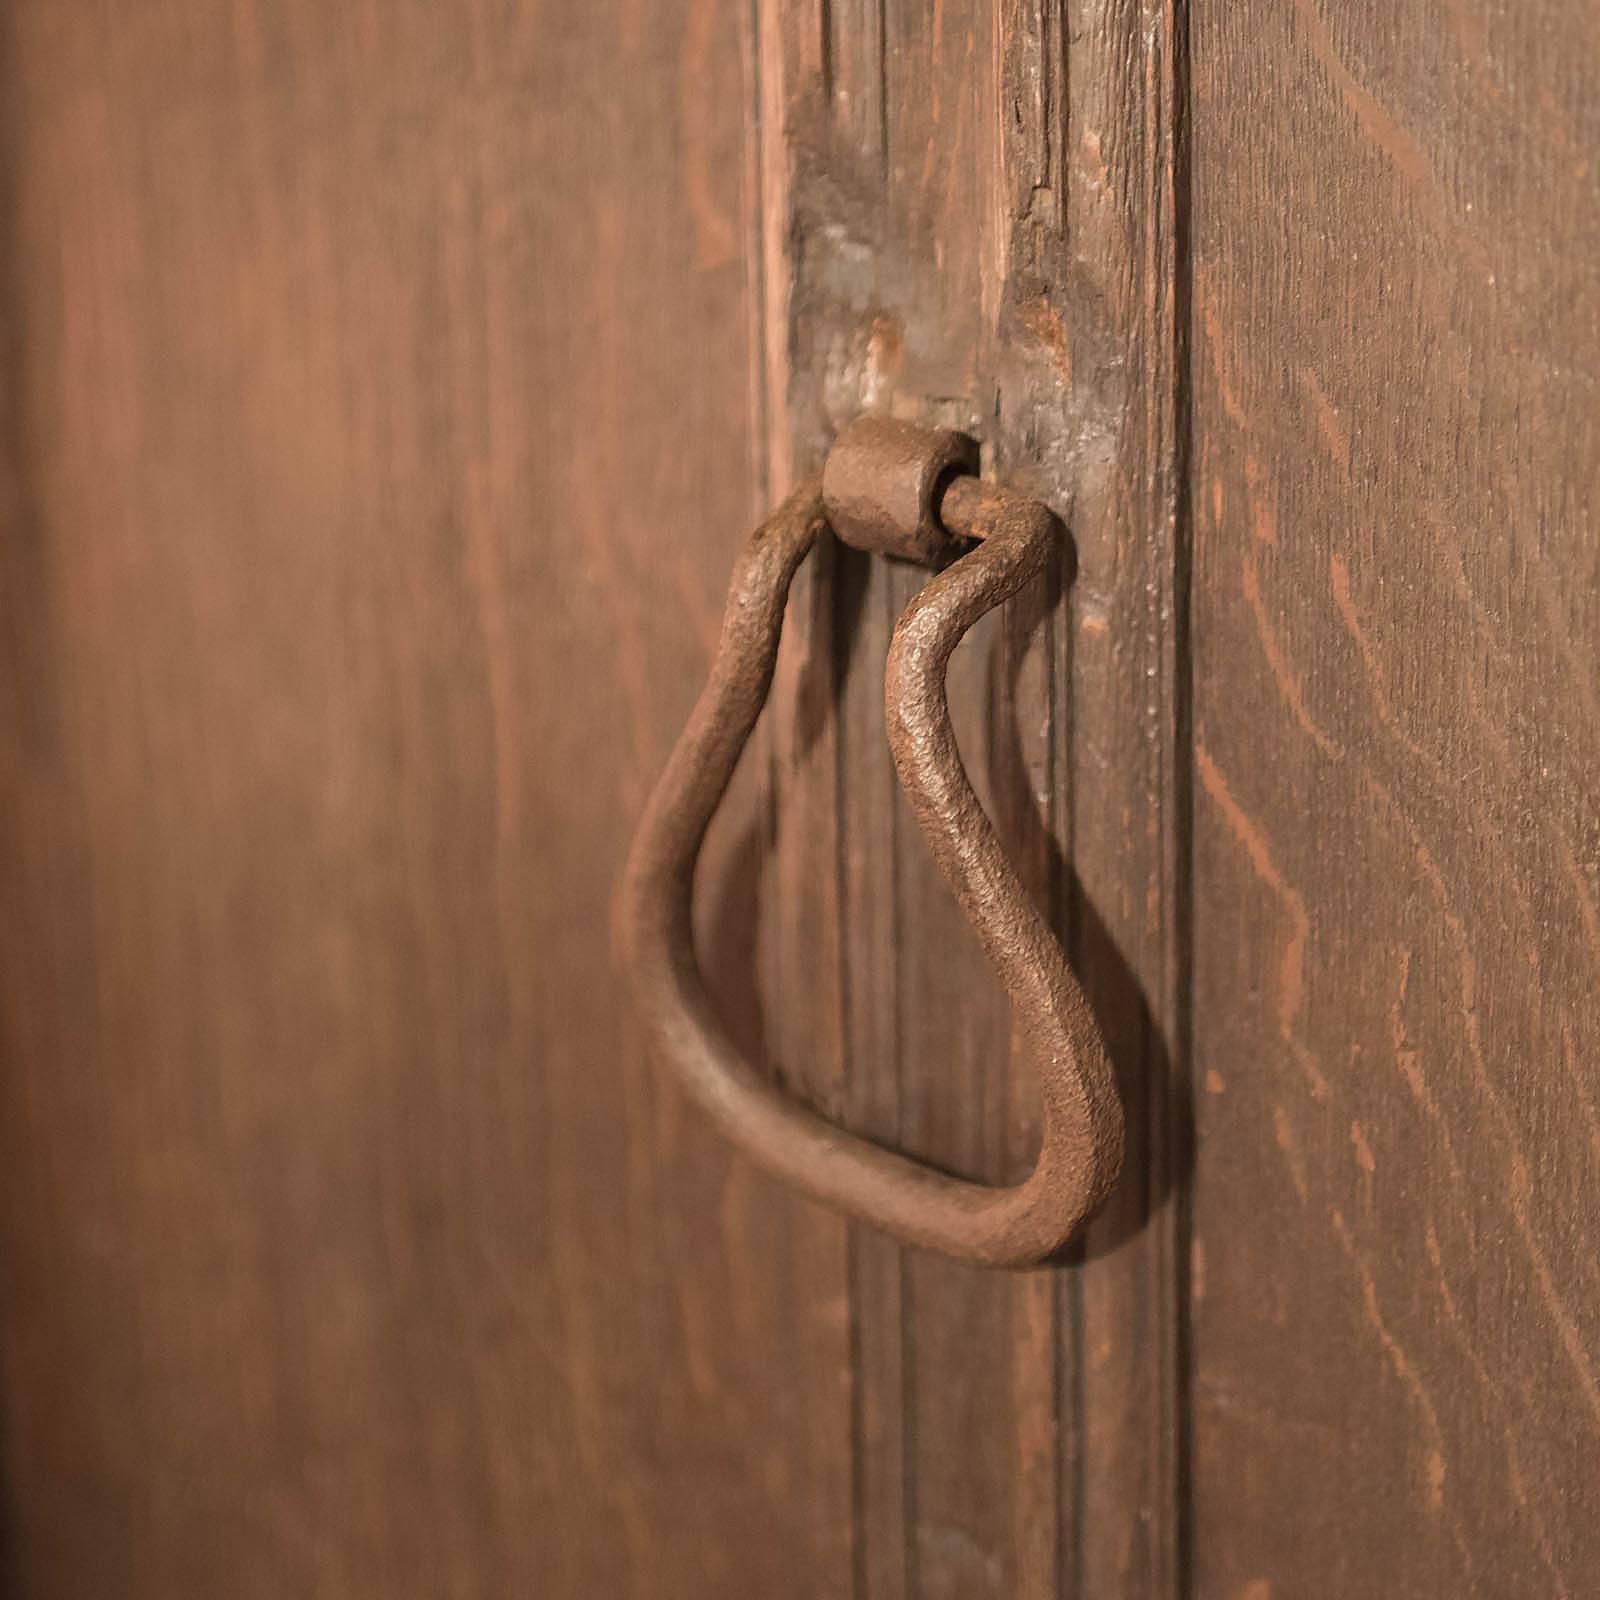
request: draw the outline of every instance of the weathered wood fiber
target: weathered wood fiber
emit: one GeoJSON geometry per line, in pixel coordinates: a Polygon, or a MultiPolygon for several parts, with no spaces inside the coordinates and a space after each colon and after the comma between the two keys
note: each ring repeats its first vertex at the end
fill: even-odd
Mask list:
{"type": "MultiPolygon", "coordinates": [[[[1077,1269],[1006,1279],[962,1269],[852,1229],[857,1592],[874,1596],[1172,1594],[1178,1581],[1178,1169],[1183,1100],[1167,1064],[1177,1045],[1181,952],[1177,447],[1178,323],[1173,126],[1178,51],[1166,6],[852,6],[762,8],[761,133],[765,172],[769,400],[773,457],[787,474],[815,463],[832,431],[865,407],[974,431],[996,469],[1054,504],[1071,524],[1077,561],[967,644],[952,668],[951,699],[970,769],[1085,973],[1128,1087],[1133,1133],[1129,1176],[1077,1269]]],[[[777,831],[786,958],[771,992],[782,1009],[804,970],[812,1003],[803,1042],[833,1052],[819,1096],[855,1127],[965,1173],[1000,1180],[1030,1163],[1038,1132],[1026,1078],[1009,1069],[1005,1002],[895,792],[882,730],[882,661],[891,626],[921,576],[841,551],[798,602],[801,627],[777,701],[799,708],[776,754],[777,831]]]]}
{"type": "Polygon", "coordinates": [[[1600,20],[1582,3],[1387,5],[1354,0],[1227,4],[1193,6],[1195,939],[1194,1586],[1198,1596],[1590,1595],[1600,1571],[1600,1273],[1594,1248],[1600,1173],[1600,704],[1600,555],[1594,490],[1600,470],[1600,104],[1593,93],[1600,20]]]}
{"type": "MultiPolygon", "coordinates": [[[[3,26],[4,585],[0,616],[0,1446],[5,1592],[32,1597],[795,1595],[846,1592],[851,1570],[846,1263],[840,1226],[746,1173],[649,1067],[611,960],[610,895],[632,825],[708,662],[729,565],[758,504],[746,99],[754,80],[738,18],[711,6],[180,3],[11,6],[3,26]]],[[[730,997],[749,997],[740,971],[744,812],[733,811],[708,871],[707,932],[730,997]]]]}

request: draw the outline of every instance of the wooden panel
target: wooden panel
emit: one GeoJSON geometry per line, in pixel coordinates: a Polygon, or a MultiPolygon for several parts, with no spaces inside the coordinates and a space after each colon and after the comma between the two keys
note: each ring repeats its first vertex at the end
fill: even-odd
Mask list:
{"type": "MultiPolygon", "coordinates": [[[[763,7],[760,104],[767,225],[768,390],[775,460],[801,471],[818,460],[833,430],[866,407],[964,428],[982,437],[991,466],[1053,502],[1072,523],[1078,564],[975,633],[952,667],[951,702],[969,765],[1009,842],[1084,968],[1128,1087],[1134,1134],[1130,1176],[1078,1269],[1004,1278],[954,1266],[851,1230],[856,1584],[865,1597],[1172,1594],[1178,1581],[1176,1205],[1172,1195],[1183,1101],[1167,1063],[1176,1049],[1179,778],[1176,652],[1176,345],[1172,17],[1166,6],[973,3],[926,9],[903,4],[763,7]]],[[[797,632],[777,701],[794,726],[776,737],[780,902],[773,1003],[802,989],[818,1009],[803,1025],[817,1099],[856,1128],[974,1177],[1015,1178],[1037,1148],[1036,1089],[1009,1065],[1005,1002],[934,870],[895,787],[882,735],[882,663],[891,627],[922,575],[836,550],[790,608],[797,632]]]]}
{"type": "MultiPolygon", "coordinates": [[[[0,1416],[6,1592],[31,1596],[813,1595],[850,1585],[848,1337],[843,1227],[751,1177],[646,1066],[610,963],[609,895],[632,822],[707,665],[729,562],[759,502],[756,326],[746,252],[758,194],[743,108],[755,90],[752,40],[716,7],[251,3],[11,6],[4,31],[4,592],[0,599],[0,1416]]],[[[707,932],[732,999],[750,1003],[741,927],[754,914],[744,812],[708,864],[707,932]]]]}
{"type": "Polygon", "coordinates": [[[1600,556],[1594,487],[1600,475],[1600,108],[1593,85],[1600,21],[1580,0],[1392,6],[1375,0],[1203,1],[1194,7],[1196,936],[1195,1073],[1201,1086],[1194,1209],[1195,1531],[1200,1595],[1590,1594],[1600,1565],[1600,1273],[1594,1243],[1599,1147],[1600,976],[1600,556]]]}

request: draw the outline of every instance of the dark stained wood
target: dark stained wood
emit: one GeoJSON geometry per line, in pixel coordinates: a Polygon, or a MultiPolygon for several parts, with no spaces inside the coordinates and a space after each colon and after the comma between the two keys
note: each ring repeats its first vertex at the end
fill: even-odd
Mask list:
{"type": "MultiPolygon", "coordinates": [[[[648,1067],[610,960],[609,896],[632,823],[706,668],[730,560],[760,501],[756,284],[744,255],[759,194],[745,133],[755,53],[738,17],[716,6],[183,3],[160,6],[15,4],[4,22],[3,591],[0,608],[0,1436],[5,1592],[24,1596],[810,1595],[848,1592],[852,1559],[846,1259],[841,1225],[751,1176],[648,1067]]],[[[739,922],[753,916],[749,805],[731,812],[708,870],[707,933],[732,1002],[749,1006],[739,922]]]]}
{"type": "Polygon", "coordinates": [[[1195,1592],[1199,1595],[1591,1595],[1600,1567],[1600,1268],[1594,1247],[1600,1174],[1600,680],[1600,557],[1594,488],[1600,476],[1600,103],[1593,92],[1600,20],[1578,0],[1392,6],[1371,0],[1203,1],[1193,7],[1195,472],[1194,679],[1196,789],[1194,1063],[1199,1092],[1193,1287],[1195,1592]]]}
{"type": "MultiPolygon", "coordinates": [[[[977,433],[996,468],[1055,504],[1073,524],[1079,566],[977,632],[953,665],[950,697],[971,770],[1036,890],[1082,961],[1131,1091],[1132,1176],[1075,1270],[1002,1278],[953,1266],[853,1228],[850,1239],[854,1387],[856,1593],[869,1596],[1170,1595],[1178,1586],[1178,1163],[1183,1101],[1166,1063],[1177,1048],[1180,781],[1177,652],[1177,330],[1174,125],[1177,53],[1166,7],[940,6],[786,5],[763,10],[761,105],[772,455],[784,478],[817,462],[833,430],[868,406],[977,433]]],[[[1038,1134],[1031,1086],[1009,1068],[1006,1005],[898,797],[883,740],[882,665],[890,629],[922,577],[840,551],[790,608],[800,632],[775,704],[795,707],[777,753],[778,965],[769,998],[780,1011],[801,984],[818,1009],[801,1025],[814,1057],[802,1086],[856,1128],[975,1177],[1012,1178],[1031,1161],[1038,1134]]]]}
{"type": "MultiPolygon", "coordinates": [[[[645,1065],[608,961],[607,899],[632,820],[704,668],[729,555],[745,526],[861,404],[892,404],[976,429],[997,462],[1073,513],[1083,570],[1069,620],[1057,584],[973,644],[955,682],[975,766],[1034,881],[1092,971],[1122,1063],[1141,1082],[1173,1017],[1170,901],[1173,707],[1171,51],[1165,11],[958,7],[928,32],[914,9],[763,7],[743,32],[704,3],[645,19],[617,9],[388,7],[378,16],[290,4],[12,10],[6,36],[5,743],[3,754],[3,1432],[7,1574],[18,1593],[708,1593],[1160,1593],[1174,1584],[1172,1212],[1136,1233],[1167,1182],[1170,1105],[1157,1093],[1134,1106],[1141,1171],[1078,1277],[986,1278],[902,1253],[777,1192],[730,1157],[645,1065]],[[1075,834],[1111,844],[1080,895],[1059,854],[1075,834]],[[1132,665],[1134,716],[1102,695],[1132,665]]],[[[881,743],[881,651],[914,577],[824,560],[800,584],[767,755],[727,808],[705,870],[702,937],[736,1025],[799,1093],[936,1159],[999,1178],[1031,1157],[1034,1109],[1009,1072],[1000,998],[899,810],[881,743]]]]}
{"type": "MultiPolygon", "coordinates": [[[[65,6],[18,0],[0,35],[0,1591],[10,1595],[1161,1597],[1588,1595],[1600,1563],[1600,1007],[1600,542],[1600,118],[1592,83],[1600,26],[1580,0],[1288,0],[902,0],[331,6],[300,0],[65,6]],[[611,954],[610,896],[633,822],[707,666],[730,558],[748,528],[863,407],[975,431],[991,467],[1062,511],[1074,556],[963,649],[951,693],[970,768],[1098,1004],[1130,1103],[1130,1174],[1070,1268],[1008,1277],[951,1266],[831,1217],[748,1170],[646,1061],[611,954]]],[[[973,1176],[1015,1176],[1038,1138],[1031,1086],[1009,1063],[1005,1005],[898,797],[882,736],[883,649],[919,573],[825,550],[797,583],[772,716],[715,829],[699,888],[702,949],[736,1033],[791,1088],[857,1129],[973,1176]]]]}

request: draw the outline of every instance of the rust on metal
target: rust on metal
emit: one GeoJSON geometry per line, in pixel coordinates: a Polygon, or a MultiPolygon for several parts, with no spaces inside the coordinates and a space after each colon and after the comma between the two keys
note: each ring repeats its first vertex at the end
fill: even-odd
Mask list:
{"type": "Polygon", "coordinates": [[[976,473],[978,465],[977,443],[959,432],[926,428],[887,417],[869,416],[857,420],[840,435],[828,453],[822,475],[822,495],[826,514],[834,536],[855,548],[933,566],[956,551],[956,542],[937,514],[941,487],[958,475],[976,473]]]}
{"type": "Polygon", "coordinates": [[[644,813],[623,882],[623,929],[638,1001],[657,1051],[733,1141],[763,1166],[825,1202],[910,1242],[982,1264],[1022,1266],[1053,1256],[1105,1199],[1122,1163],[1123,1113],[1098,1024],[1054,934],[1037,911],[976,798],[956,746],[945,692],[949,655],[972,625],[1044,569],[1062,529],[1046,506],[971,477],[976,447],[962,436],[864,418],[835,444],[821,478],[801,486],[753,535],[736,565],[711,677],[644,813]],[[849,1133],[783,1094],[738,1051],[719,1020],[699,968],[692,936],[692,886],[698,850],[770,687],[788,589],[801,560],[830,527],[841,537],[887,553],[935,562],[960,538],[982,541],[925,585],[894,630],[885,673],[886,707],[895,768],[930,848],[1011,999],[1015,1035],[1041,1077],[1044,1130],[1038,1164],[1020,1185],[997,1187],[960,1179],[849,1133]]]}

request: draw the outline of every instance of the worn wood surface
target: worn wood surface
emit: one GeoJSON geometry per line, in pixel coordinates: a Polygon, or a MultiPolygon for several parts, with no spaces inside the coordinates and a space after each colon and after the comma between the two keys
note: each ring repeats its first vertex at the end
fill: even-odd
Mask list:
{"type": "Polygon", "coordinates": [[[1197,1595],[1592,1595],[1600,1568],[1600,1272],[1594,1247],[1600,1174],[1600,678],[1600,555],[1594,491],[1600,472],[1600,103],[1593,92],[1600,20],[1577,0],[1392,6],[1372,0],[1199,1],[1193,21],[1195,934],[1194,1540],[1197,1595]]]}
{"type": "MultiPolygon", "coordinates": [[[[1578,0],[1384,7],[1371,0],[1043,0],[660,6],[19,3],[0,29],[0,1336],[0,1585],[9,1595],[1151,1596],[1588,1594],[1600,1555],[1600,1272],[1590,1240],[1599,1167],[1600,563],[1592,500],[1600,457],[1600,120],[1590,82],[1600,29],[1578,0]],[[734,1159],[645,1061],[611,962],[610,891],[630,828],[707,663],[730,555],[755,515],[865,406],[972,429],[997,469],[1063,512],[1074,554],[958,656],[951,692],[970,767],[1101,1008],[1133,1114],[1131,1175],[1071,1270],[997,1278],[903,1251],[781,1192],[734,1159]]],[[[882,650],[917,574],[827,552],[798,584],[773,716],[712,840],[701,887],[702,948],[740,1036],[788,1085],[859,1129],[975,1176],[1013,1176],[1033,1155],[1032,1086],[1009,1066],[1003,1001],[899,803],[882,738],[882,650]]]]}
{"type": "MultiPolygon", "coordinates": [[[[767,5],[742,23],[701,4],[642,19],[619,8],[341,11],[286,4],[11,10],[6,31],[5,725],[0,1339],[6,1576],[18,1594],[553,1593],[1159,1594],[1177,1581],[1174,1134],[1175,854],[1173,39],[1164,7],[968,5],[941,13],[767,5]],[[1071,516],[1078,560],[968,650],[954,692],[979,782],[1088,974],[1134,1098],[1134,1175],[1078,1273],[989,1278],[901,1252],[777,1192],[730,1157],[643,1062],[608,955],[607,900],[629,827],[703,671],[730,551],[756,512],[864,405],[971,426],[998,466],[1071,516]]],[[[801,585],[766,756],[730,806],[702,882],[704,948],[742,1037],[791,1085],[867,1130],[970,1172],[1000,1178],[1032,1157],[1032,1086],[1012,1080],[1001,1000],[898,805],[881,739],[881,653],[915,576],[825,558],[801,585]]]]}
{"type": "MultiPolygon", "coordinates": [[[[1172,1073],[1181,972],[1177,644],[1175,174],[1176,47],[1167,6],[1008,4],[764,6],[761,88],[770,451],[780,478],[815,463],[834,429],[866,407],[969,430],[984,440],[990,467],[1052,502],[1071,523],[1077,562],[976,633],[954,661],[950,697],[970,769],[1036,892],[1079,959],[1131,1095],[1131,1174],[1076,1270],[1000,1278],[902,1250],[866,1230],[851,1230],[856,1593],[873,1596],[1169,1595],[1179,1582],[1178,1173],[1184,1105],[1172,1073]]],[[[808,1091],[856,1128],[974,1177],[1015,1179],[1037,1146],[1035,1087],[1009,1066],[1005,1002],[898,797],[883,738],[882,665],[890,629],[923,575],[837,551],[797,597],[776,705],[796,708],[774,751],[779,882],[775,1005],[803,978],[813,1007],[789,1039],[815,1052],[808,1091]]]]}
{"type": "MultiPolygon", "coordinates": [[[[161,6],[12,4],[4,18],[0,612],[0,1587],[21,1597],[811,1595],[848,1592],[851,1566],[849,1355],[843,1227],[748,1174],[647,1066],[610,959],[609,898],[631,825],[706,668],[730,560],[759,502],[755,278],[745,255],[759,189],[745,134],[755,69],[748,30],[715,7],[180,2],[161,6]]],[[[737,809],[708,865],[707,935],[733,1002],[749,996],[741,961],[751,890],[737,809]]]]}

